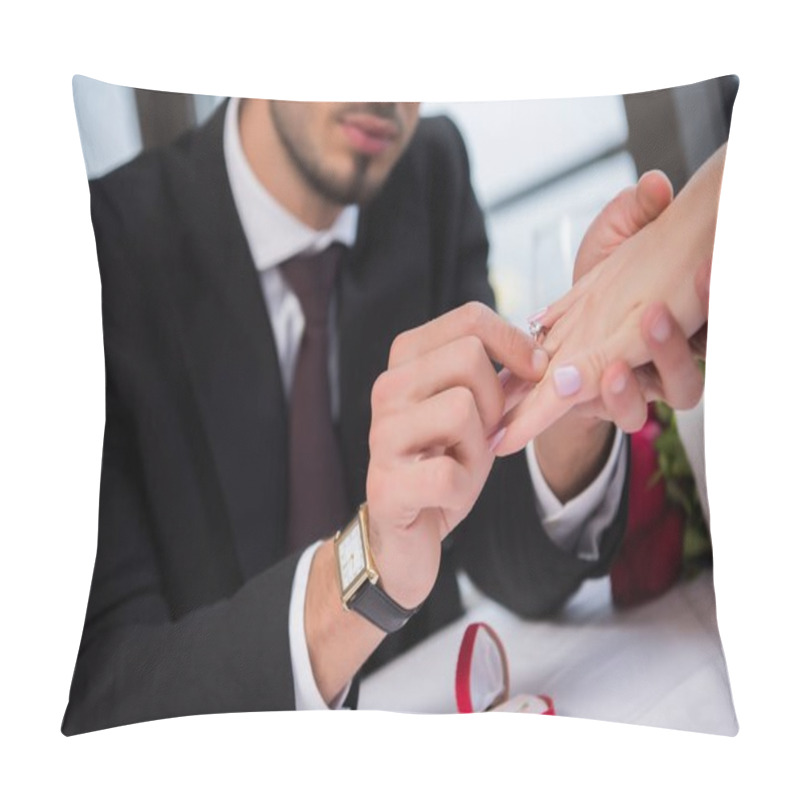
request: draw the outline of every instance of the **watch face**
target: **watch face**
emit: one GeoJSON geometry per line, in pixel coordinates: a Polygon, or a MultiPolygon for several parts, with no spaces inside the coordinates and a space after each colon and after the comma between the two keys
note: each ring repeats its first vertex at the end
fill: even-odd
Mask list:
{"type": "Polygon", "coordinates": [[[366,569],[365,555],[359,525],[352,525],[342,537],[338,545],[339,563],[343,592],[346,592],[353,583],[366,569]]]}

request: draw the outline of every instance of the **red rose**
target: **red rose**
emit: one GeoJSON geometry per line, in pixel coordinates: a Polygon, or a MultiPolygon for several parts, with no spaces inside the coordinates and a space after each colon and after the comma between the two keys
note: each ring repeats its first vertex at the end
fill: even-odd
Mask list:
{"type": "Polygon", "coordinates": [[[658,456],[654,443],[662,431],[658,421],[649,420],[641,430],[631,436],[631,464],[628,521],[628,531],[635,535],[654,525],[663,513],[666,501],[665,481],[661,478],[653,484],[653,479],[658,471],[658,456]]]}
{"type": "Polygon", "coordinates": [[[631,461],[628,522],[619,553],[610,572],[612,595],[615,606],[630,607],[653,599],[666,591],[680,578],[683,562],[683,543],[685,515],[680,508],[667,502],[665,479],[661,476],[655,479],[659,469],[657,452],[655,444],[662,431],[661,425],[652,415],[643,428],[631,437],[631,461]]]}
{"type": "Polygon", "coordinates": [[[664,593],[678,581],[682,568],[683,539],[685,518],[683,512],[675,506],[669,506],[656,525],[639,532],[639,536],[629,537],[627,532],[620,552],[611,570],[612,599],[617,607],[631,607],[655,598],[664,593]]]}

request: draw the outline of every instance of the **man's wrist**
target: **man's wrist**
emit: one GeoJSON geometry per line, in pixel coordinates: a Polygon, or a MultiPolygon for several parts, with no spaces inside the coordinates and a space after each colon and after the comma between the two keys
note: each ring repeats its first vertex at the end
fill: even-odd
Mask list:
{"type": "Polygon", "coordinates": [[[361,617],[343,608],[336,573],[336,562],[333,540],[328,538],[315,551],[310,570],[304,610],[304,624],[309,657],[314,679],[324,702],[328,704],[341,693],[369,655],[382,640],[384,634],[361,617]]]}
{"type": "Polygon", "coordinates": [[[379,585],[392,600],[407,609],[416,608],[428,597],[438,575],[439,558],[429,559],[420,559],[422,533],[418,531],[404,531],[403,535],[391,530],[391,526],[384,526],[368,510],[369,542],[375,566],[380,578],[379,585]]]}
{"type": "Polygon", "coordinates": [[[337,696],[327,702],[321,694],[313,673],[306,634],[304,616],[309,579],[313,558],[321,543],[317,542],[307,548],[298,561],[293,582],[289,613],[289,631],[290,649],[295,697],[295,709],[300,710],[322,710],[329,708],[340,707],[349,685],[337,696]]]}
{"type": "Polygon", "coordinates": [[[616,428],[610,453],[600,472],[591,484],[579,494],[562,504],[553,494],[543,476],[531,441],[525,449],[535,496],[536,510],[545,532],[550,539],[563,550],[585,560],[596,560],[599,556],[603,534],[612,522],[618,510],[624,488],[627,458],[624,435],[620,429],[616,428]]]}
{"type": "Polygon", "coordinates": [[[338,574],[343,603],[345,607],[358,613],[385,632],[393,632],[402,627],[415,612],[418,604],[398,601],[396,593],[389,591],[374,550],[381,551],[380,538],[373,530],[367,503],[363,503],[351,522],[333,538],[337,555],[338,574]]]}
{"type": "Polygon", "coordinates": [[[576,412],[569,412],[546,431],[542,432],[534,441],[535,454],[542,474],[551,490],[561,503],[565,503],[581,493],[593,482],[608,460],[617,430],[613,423],[595,418],[583,417],[576,412]]]}

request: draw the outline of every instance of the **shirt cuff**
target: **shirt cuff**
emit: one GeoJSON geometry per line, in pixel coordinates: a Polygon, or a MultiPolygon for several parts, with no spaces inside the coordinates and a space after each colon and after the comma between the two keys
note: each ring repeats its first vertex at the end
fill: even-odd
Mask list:
{"type": "Polygon", "coordinates": [[[536,509],[546,533],[557,546],[585,560],[595,560],[599,557],[600,541],[603,532],[611,523],[618,509],[623,492],[628,451],[623,447],[624,437],[621,430],[617,429],[609,458],[598,476],[584,491],[563,505],[554,494],[542,474],[532,441],[527,444],[526,454],[535,496],[536,509]]]}
{"type": "Polygon", "coordinates": [[[289,637],[296,710],[324,710],[341,708],[351,687],[349,683],[344,689],[330,704],[326,704],[316,684],[311,666],[304,626],[304,612],[306,591],[313,557],[316,550],[323,542],[319,541],[307,548],[299,559],[295,572],[290,600],[289,615],[289,637]]]}

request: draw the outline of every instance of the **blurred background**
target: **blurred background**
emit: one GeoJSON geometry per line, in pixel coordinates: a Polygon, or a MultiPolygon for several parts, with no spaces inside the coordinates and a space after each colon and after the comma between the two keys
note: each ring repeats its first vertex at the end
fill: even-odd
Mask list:
{"type": "MultiPolygon", "coordinates": [[[[490,243],[490,270],[500,312],[523,327],[528,315],[561,295],[570,287],[573,258],[586,228],[605,203],[649,169],[660,168],[670,177],[677,193],[702,162],[728,138],[732,110],[739,83],[737,76],[726,76],[695,84],[630,95],[555,100],[424,103],[422,115],[447,114],[457,123],[464,137],[471,161],[474,188],[485,213],[490,243]]],[[[88,177],[98,177],[131,159],[143,149],[167,143],[189,127],[203,123],[224,98],[204,95],[189,95],[121,87],[76,75],[73,84],[76,114],[88,177]]]]}

